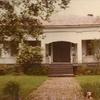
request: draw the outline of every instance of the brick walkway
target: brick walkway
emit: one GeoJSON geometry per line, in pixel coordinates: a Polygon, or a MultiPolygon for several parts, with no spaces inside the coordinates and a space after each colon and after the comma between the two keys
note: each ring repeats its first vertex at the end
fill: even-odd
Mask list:
{"type": "Polygon", "coordinates": [[[65,78],[57,77],[59,78],[55,77],[57,78],[50,78],[34,92],[33,92],[28,100],[84,100],[82,96],[82,94],[80,90],[80,87],[76,80],[75,81],[74,77],[63,77],[65,78]]]}

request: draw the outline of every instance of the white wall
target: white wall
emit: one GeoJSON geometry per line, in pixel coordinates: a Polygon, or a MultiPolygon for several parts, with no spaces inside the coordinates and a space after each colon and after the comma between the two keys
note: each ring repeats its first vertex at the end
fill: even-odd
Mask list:
{"type": "Polygon", "coordinates": [[[0,64],[15,64],[16,62],[16,57],[12,57],[6,58],[7,57],[3,58],[0,58],[0,64]]]}
{"type": "Polygon", "coordinates": [[[72,29],[68,28],[66,28],[62,29],[64,28],[60,29],[48,29],[44,30],[45,35],[45,39],[43,40],[45,43],[49,43],[55,41],[69,41],[75,43],[79,43],[77,42],[81,40],[96,39],[100,39],[100,27],[95,27],[97,28],[70,28],[72,29]]]}

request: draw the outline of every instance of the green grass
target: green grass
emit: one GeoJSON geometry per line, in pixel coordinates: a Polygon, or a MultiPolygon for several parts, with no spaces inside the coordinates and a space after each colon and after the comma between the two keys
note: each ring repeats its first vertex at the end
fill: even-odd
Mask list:
{"type": "Polygon", "coordinates": [[[96,82],[100,82],[100,75],[86,75],[82,76],[77,76],[76,79],[80,80],[78,81],[82,83],[89,82],[89,83],[93,82],[91,83],[96,82]]]}
{"type": "Polygon", "coordinates": [[[46,76],[29,76],[25,75],[17,76],[10,75],[6,75],[4,76],[0,76],[0,94],[2,94],[2,91],[5,86],[5,84],[9,81],[17,81],[15,82],[19,83],[21,90],[21,96],[24,97],[25,97],[35,89],[41,85],[47,78],[46,76]]]}
{"type": "Polygon", "coordinates": [[[83,93],[87,93],[85,92],[89,91],[93,92],[93,96],[95,100],[100,100],[100,75],[91,75],[93,76],[90,75],[88,76],[77,76],[76,78],[80,84],[81,88],[82,86],[83,93]]]}

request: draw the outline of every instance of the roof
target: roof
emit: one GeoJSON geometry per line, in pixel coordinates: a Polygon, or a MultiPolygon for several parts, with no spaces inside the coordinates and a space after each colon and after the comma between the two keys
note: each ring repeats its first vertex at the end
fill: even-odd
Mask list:
{"type": "Polygon", "coordinates": [[[83,25],[81,26],[86,25],[94,25],[92,26],[96,25],[100,25],[100,17],[98,16],[88,16],[90,15],[86,16],[76,16],[74,15],[70,16],[72,15],[68,16],[67,14],[67,16],[63,14],[64,15],[58,15],[52,16],[48,22],[47,21],[43,22],[43,25],[50,26],[54,25],[52,26],[59,26],[57,25],[62,26],[80,26],[83,25]]]}

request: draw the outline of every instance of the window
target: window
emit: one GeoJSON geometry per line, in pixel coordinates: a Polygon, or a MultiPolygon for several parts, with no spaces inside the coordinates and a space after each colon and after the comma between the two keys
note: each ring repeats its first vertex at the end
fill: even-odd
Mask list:
{"type": "Polygon", "coordinates": [[[10,44],[11,56],[16,56],[18,52],[18,44],[19,46],[18,42],[11,42],[10,44]]]}
{"type": "Polygon", "coordinates": [[[16,56],[18,52],[18,42],[6,41],[3,43],[3,47],[4,55],[3,53],[4,57],[11,56],[16,56]]]}
{"type": "Polygon", "coordinates": [[[93,55],[93,51],[92,40],[86,40],[86,55],[93,55]]]}
{"type": "Polygon", "coordinates": [[[11,41],[6,41],[4,42],[0,42],[0,57],[5,57],[3,58],[14,56],[16,56],[18,52],[18,47],[19,43],[17,42],[12,41],[14,42],[11,41]]]}
{"type": "Polygon", "coordinates": [[[3,43],[3,55],[1,56],[5,57],[9,57],[11,52],[10,47],[10,42],[6,41],[3,43]]]}

